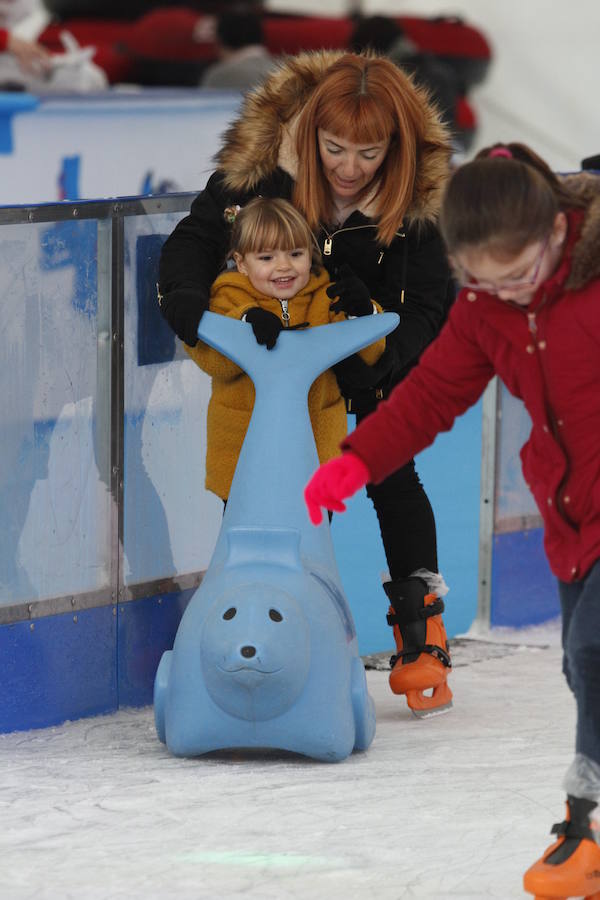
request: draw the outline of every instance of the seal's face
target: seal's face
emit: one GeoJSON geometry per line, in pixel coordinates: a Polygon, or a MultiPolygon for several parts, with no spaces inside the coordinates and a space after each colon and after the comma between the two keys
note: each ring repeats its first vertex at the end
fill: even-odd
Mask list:
{"type": "Polygon", "coordinates": [[[202,631],[200,652],[206,688],[212,700],[228,714],[250,721],[275,718],[291,706],[301,693],[308,674],[310,659],[309,626],[304,614],[293,596],[271,585],[254,583],[238,586],[217,599],[208,613],[202,631]]]}

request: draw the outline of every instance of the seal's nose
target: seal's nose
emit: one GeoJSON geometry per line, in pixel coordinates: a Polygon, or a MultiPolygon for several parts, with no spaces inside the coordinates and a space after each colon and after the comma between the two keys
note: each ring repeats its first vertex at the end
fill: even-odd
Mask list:
{"type": "Polygon", "coordinates": [[[256,652],[256,648],[250,645],[246,645],[241,648],[241,655],[245,658],[251,658],[255,656],[256,652]]]}

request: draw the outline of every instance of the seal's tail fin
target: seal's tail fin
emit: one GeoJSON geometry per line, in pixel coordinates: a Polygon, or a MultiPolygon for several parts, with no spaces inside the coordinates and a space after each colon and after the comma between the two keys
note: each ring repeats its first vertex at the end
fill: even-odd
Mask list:
{"type": "Polygon", "coordinates": [[[258,389],[260,383],[271,383],[284,377],[287,383],[293,372],[296,385],[303,383],[307,390],[319,374],[341,360],[374,342],[394,329],[398,323],[398,316],[390,312],[288,333],[281,331],[274,349],[268,350],[257,343],[250,324],[206,311],[202,317],[198,330],[198,338],[213,347],[231,359],[246,371],[258,389]]]}

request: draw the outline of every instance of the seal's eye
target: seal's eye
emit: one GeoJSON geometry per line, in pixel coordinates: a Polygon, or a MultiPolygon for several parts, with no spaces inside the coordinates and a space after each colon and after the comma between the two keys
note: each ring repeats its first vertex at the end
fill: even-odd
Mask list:
{"type": "Polygon", "coordinates": [[[280,612],[274,609],[270,609],[269,612],[269,616],[272,621],[277,622],[281,622],[283,618],[280,612]]]}
{"type": "Polygon", "coordinates": [[[223,615],[223,619],[228,620],[232,620],[235,616],[237,611],[236,608],[232,607],[225,611],[223,615]]]}

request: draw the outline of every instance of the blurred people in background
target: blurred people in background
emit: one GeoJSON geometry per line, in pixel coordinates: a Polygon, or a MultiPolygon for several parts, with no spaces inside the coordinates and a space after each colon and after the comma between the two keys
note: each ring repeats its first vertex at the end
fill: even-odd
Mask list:
{"type": "Polygon", "coordinates": [[[35,41],[20,36],[12,30],[21,22],[42,8],[41,0],[0,0],[0,87],[8,88],[20,86],[21,79],[19,72],[26,76],[42,76],[51,70],[51,53],[35,41]]]}
{"type": "Polygon", "coordinates": [[[0,90],[26,91],[37,94],[98,91],[108,86],[107,76],[92,60],[95,51],[95,47],[81,47],[73,36],[67,31],[61,32],[60,39],[65,52],[53,53],[38,43],[38,38],[52,17],[41,0],[0,0],[0,90]]]}
{"type": "Polygon", "coordinates": [[[461,86],[457,75],[450,65],[430,53],[420,50],[406,35],[396,20],[388,16],[375,15],[357,18],[351,41],[351,48],[355,53],[370,49],[384,55],[405,71],[413,75],[416,83],[428,89],[432,100],[438,108],[446,124],[453,127],[456,105],[461,92],[461,86]]]}
{"type": "Polygon", "coordinates": [[[220,60],[211,65],[203,72],[200,83],[200,87],[221,88],[247,91],[260,84],[275,66],[275,61],[264,45],[261,16],[255,12],[243,10],[236,10],[220,15],[217,22],[216,36],[220,60]]]}
{"type": "MultiPolygon", "coordinates": [[[[44,0],[45,5],[58,19],[63,20],[70,18],[94,18],[124,20],[132,21],[155,9],[162,8],[185,8],[194,10],[201,13],[216,15],[238,3],[240,0],[44,0]]],[[[256,2],[251,5],[256,8],[261,7],[261,3],[256,2]]]]}

